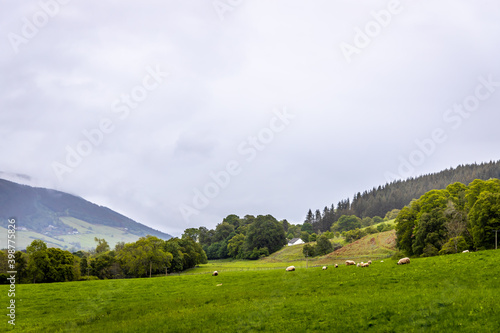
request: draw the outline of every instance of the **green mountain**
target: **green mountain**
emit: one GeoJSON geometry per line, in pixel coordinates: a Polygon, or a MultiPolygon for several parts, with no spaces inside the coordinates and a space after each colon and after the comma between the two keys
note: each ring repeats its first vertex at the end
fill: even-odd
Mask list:
{"type": "Polygon", "coordinates": [[[108,208],[94,204],[82,198],[64,192],[18,184],[0,178],[0,231],[5,237],[0,237],[0,248],[7,248],[7,230],[8,220],[12,218],[16,220],[16,250],[24,249],[35,239],[40,239],[45,241],[49,247],[58,247],[64,249],[74,250],[95,248],[96,243],[93,237],[104,238],[112,247],[118,242],[134,242],[140,237],[150,235],[167,240],[172,236],[141,224],[108,208]]]}

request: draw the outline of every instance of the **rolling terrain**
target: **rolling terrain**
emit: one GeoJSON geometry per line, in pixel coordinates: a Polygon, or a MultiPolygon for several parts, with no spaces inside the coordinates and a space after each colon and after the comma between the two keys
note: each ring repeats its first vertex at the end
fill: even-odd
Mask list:
{"type": "MultiPolygon", "coordinates": [[[[82,249],[89,249],[95,247],[94,237],[104,238],[112,248],[119,241],[130,242],[136,241],[140,236],[152,235],[162,239],[170,239],[169,235],[141,224],[108,208],[94,204],[80,197],[58,191],[18,184],[0,178],[0,231],[7,235],[6,229],[9,218],[15,218],[17,227],[16,248],[21,251],[35,239],[40,239],[46,242],[49,247],[54,247],[77,250],[82,249]]],[[[0,239],[0,248],[6,247],[6,239],[0,239]]]]}

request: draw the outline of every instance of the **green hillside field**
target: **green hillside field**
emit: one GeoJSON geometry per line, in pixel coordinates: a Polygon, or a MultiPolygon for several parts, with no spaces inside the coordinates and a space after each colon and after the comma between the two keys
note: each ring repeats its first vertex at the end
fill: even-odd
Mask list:
{"type": "MultiPolygon", "coordinates": [[[[47,247],[56,247],[69,250],[88,249],[96,247],[95,237],[104,238],[112,249],[118,241],[130,242],[136,242],[140,237],[129,233],[122,229],[103,225],[91,224],[81,220],[71,217],[60,217],[61,222],[76,229],[79,234],[70,234],[53,237],[32,231],[22,231],[18,230],[16,233],[16,249],[25,249],[34,239],[40,239],[47,243],[47,247]]],[[[0,248],[6,248],[7,238],[0,240],[0,248]]],[[[7,235],[7,229],[0,227],[0,234],[7,235]]]]}
{"type": "MultiPolygon", "coordinates": [[[[397,266],[394,260],[374,261],[370,267],[341,266],[324,270],[319,267],[299,268],[293,272],[287,272],[283,269],[259,269],[259,261],[254,261],[254,270],[247,261],[243,265],[249,269],[241,271],[223,271],[217,276],[213,276],[204,269],[194,270],[187,274],[149,278],[20,285],[16,285],[16,330],[24,332],[247,332],[259,331],[280,332],[358,332],[362,331],[385,332],[500,332],[500,308],[497,303],[500,292],[500,251],[491,250],[427,258],[412,259],[410,264],[397,266]]],[[[0,324],[0,331],[14,330],[5,315],[0,324]]],[[[9,286],[0,285],[0,294],[7,295],[9,286]]],[[[6,313],[7,297],[2,297],[3,308],[6,313]]]]}

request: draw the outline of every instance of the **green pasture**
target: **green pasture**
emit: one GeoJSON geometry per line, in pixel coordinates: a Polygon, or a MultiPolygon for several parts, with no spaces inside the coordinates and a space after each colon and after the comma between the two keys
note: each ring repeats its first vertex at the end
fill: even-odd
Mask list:
{"type": "MultiPolygon", "coordinates": [[[[500,332],[500,270],[499,266],[500,250],[479,252],[417,259],[412,259],[411,264],[398,266],[394,260],[375,261],[368,269],[342,265],[337,269],[330,267],[324,271],[318,267],[287,272],[283,269],[270,269],[277,266],[252,266],[247,262],[232,262],[233,271],[222,271],[217,278],[208,273],[215,265],[191,271],[201,274],[186,274],[152,278],[21,285],[16,286],[16,331],[23,332],[254,332],[260,331],[283,332],[358,332],[362,331],[385,332],[500,332]]],[[[8,286],[2,285],[0,290],[4,310],[6,314],[8,286]]],[[[14,329],[7,322],[8,318],[3,314],[0,331],[8,331],[14,329]]]]}

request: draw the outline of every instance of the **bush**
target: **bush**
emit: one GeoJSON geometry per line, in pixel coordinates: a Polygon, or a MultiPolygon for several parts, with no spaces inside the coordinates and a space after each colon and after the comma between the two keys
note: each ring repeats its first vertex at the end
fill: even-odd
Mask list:
{"type": "Polygon", "coordinates": [[[0,284],[8,284],[10,283],[9,280],[6,280],[10,277],[9,274],[5,273],[0,273],[0,284]]]}
{"type": "Polygon", "coordinates": [[[356,229],[346,232],[345,236],[345,240],[350,243],[351,242],[355,241],[367,235],[367,234],[364,230],[357,228],[356,229]]]}
{"type": "Polygon", "coordinates": [[[442,248],[439,252],[439,255],[458,253],[463,251],[469,248],[469,247],[463,236],[459,236],[454,238],[450,238],[447,243],[444,244],[442,248]]]}
{"type": "Polygon", "coordinates": [[[309,241],[310,236],[308,232],[304,231],[301,232],[301,237],[302,241],[304,241],[306,243],[310,242],[309,241]]]}
{"type": "Polygon", "coordinates": [[[311,257],[315,256],[315,248],[314,246],[309,244],[305,244],[303,247],[303,253],[305,257],[311,257]]]}
{"type": "Polygon", "coordinates": [[[331,252],[333,252],[333,247],[331,243],[325,235],[320,235],[317,240],[317,244],[315,250],[315,254],[319,256],[327,254],[331,252]]]}
{"type": "Polygon", "coordinates": [[[250,252],[246,254],[247,259],[256,260],[262,257],[268,256],[269,255],[269,251],[267,247],[263,247],[265,248],[255,248],[250,252]]]}
{"type": "Polygon", "coordinates": [[[392,260],[398,260],[402,258],[406,257],[406,255],[399,251],[396,251],[391,257],[392,260]]]}
{"type": "Polygon", "coordinates": [[[438,249],[433,245],[429,243],[428,243],[424,249],[423,252],[422,257],[429,257],[438,255],[439,253],[438,249]]]}
{"type": "Polygon", "coordinates": [[[81,276],[80,281],[89,281],[98,280],[100,279],[96,276],[92,276],[93,275],[89,276],[81,276]]]}

